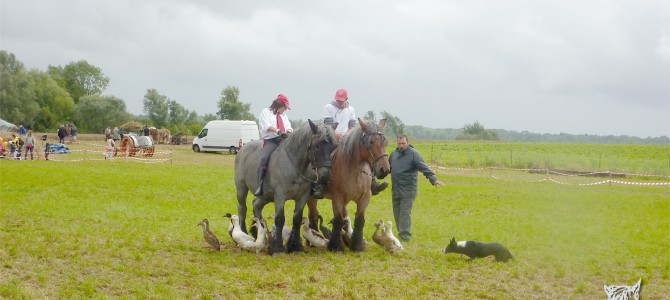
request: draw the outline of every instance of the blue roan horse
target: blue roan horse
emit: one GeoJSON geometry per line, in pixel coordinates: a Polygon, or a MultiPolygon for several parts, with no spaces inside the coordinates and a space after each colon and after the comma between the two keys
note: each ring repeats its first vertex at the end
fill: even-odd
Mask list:
{"type": "MultiPolygon", "coordinates": [[[[308,124],[303,124],[281,142],[270,158],[264,184],[264,195],[255,199],[253,203],[255,217],[262,219],[262,209],[269,202],[275,202],[275,225],[278,229],[270,246],[270,254],[285,252],[304,251],[300,236],[300,229],[304,207],[310,195],[310,184],[317,181],[324,182],[329,179],[331,170],[331,163],[329,155],[334,146],[334,136],[331,128],[321,123],[317,124],[308,119],[308,124]],[[285,222],[285,214],[284,209],[285,201],[291,199],[296,200],[293,218],[293,230],[285,248],[283,244],[282,232],[285,222]]],[[[237,191],[238,211],[241,229],[246,232],[247,193],[257,190],[258,185],[257,170],[259,166],[262,141],[252,141],[244,146],[235,158],[235,173],[234,178],[237,191]]]]}

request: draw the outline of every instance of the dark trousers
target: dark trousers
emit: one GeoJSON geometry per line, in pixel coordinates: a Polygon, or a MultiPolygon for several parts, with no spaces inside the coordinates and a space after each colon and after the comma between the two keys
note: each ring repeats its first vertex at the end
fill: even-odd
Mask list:
{"type": "Polygon", "coordinates": [[[415,198],[413,197],[402,197],[398,198],[394,197],[392,200],[394,217],[396,226],[398,233],[398,237],[405,239],[410,239],[412,236],[410,232],[411,230],[411,214],[413,205],[415,198]]]}
{"type": "Polygon", "coordinates": [[[278,147],[280,140],[280,138],[276,137],[278,138],[269,139],[265,139],[263,142],[263,147],[261,151],[260,165],[260,169],[267,169],[267,166],[271,155],[274,150],[278,147]]]}

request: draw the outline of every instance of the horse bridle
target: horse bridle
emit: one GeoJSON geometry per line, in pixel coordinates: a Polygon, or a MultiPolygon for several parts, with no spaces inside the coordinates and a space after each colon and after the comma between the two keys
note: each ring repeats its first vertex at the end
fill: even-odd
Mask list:
{"type": "MultiPolygon", "coordinates": [[[[311,139],[309,144],[308,147],[307,155],[311,165],[313,166],[311,171],[315,174],[316,178],[315,180],[311,180],[303,175],[301,173],[301,177],[306,181],[313,183],[318,183],[319,181],[318,168],[325,167],[332,168],[332,161],[329,159],[325,159],[325,161],[321,164],[317,165],[316,155],[315,155],[311,149],[313,144],[311,139]]],[[[329,157],[329,153],[326,153],[325,157],[329,157]]],[[[326,137],[322,137],[319,141],[319,142],[325,138],[326,137]]],[[[330,151],[325,151],[328,152],[330,151]]]]}
{"type": "Polygon", "coordinates": [[[374,132],[370,133],[366,132],[361,138],[361,142],[365,144],[369,154],[373,159],[372,163],[368,162],[370,166],[372,172],[374,175],[375,168],[374,168],[379,160],[388,155],[385,151],[385,148],[383,153],[378,156],[375,157],[371,149],[372,144],[371,141],[367,144],[366,139],[371,139],[371,137],[377,135],[381,136],[383,140],[382,141],[386,138],[383,132],[374,132]]]}

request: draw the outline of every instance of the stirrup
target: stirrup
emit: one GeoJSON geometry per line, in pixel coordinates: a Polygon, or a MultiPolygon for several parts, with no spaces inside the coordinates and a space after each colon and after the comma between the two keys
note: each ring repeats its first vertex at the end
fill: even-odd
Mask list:
{"type": "Polygon", "coordinates": [[[376,184],[376,182],[373,182],[373,187],[372,185],[371,191],[372,195],[376,195],[380,193],[380,192],[384,190],[388,187],[388,183],[387,182],[383,182],[380,184],[376,184]]]}
{"type": "Polygon", "coordinates": [[[254,193],[255,196],[260,197],[263,195],[263,190],[262,186],[263,185],[259,186],[257,190],[254,193]]]}

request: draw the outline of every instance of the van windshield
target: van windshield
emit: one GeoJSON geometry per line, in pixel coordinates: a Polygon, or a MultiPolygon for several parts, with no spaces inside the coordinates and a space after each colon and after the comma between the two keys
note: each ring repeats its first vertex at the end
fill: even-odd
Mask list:
{"type": "Polygon", "coordinates": [[[198,134],[198,138],[202,138],[207,136],[208,130],[209,129],[205,128],[198,134]]]}

